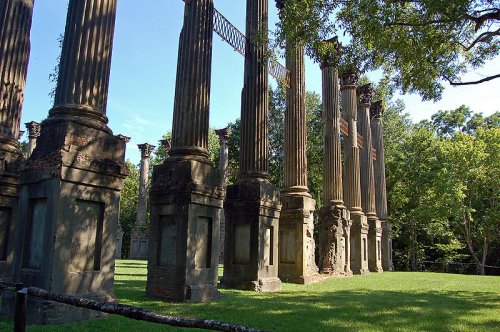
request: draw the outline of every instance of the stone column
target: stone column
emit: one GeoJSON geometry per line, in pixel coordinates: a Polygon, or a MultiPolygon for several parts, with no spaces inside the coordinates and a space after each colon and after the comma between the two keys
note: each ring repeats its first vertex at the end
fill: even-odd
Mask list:
{"type": "Polygon", "coordinates": [[[294,45],[288,42],[286,53],[286,66],[290,72],[290,87],[286,91],[285,130],[285,161],[284,188],[281,193],[282,210],[280,214],[279,249],[279,278],[284,281],[302,284],[308,284],[317,280],[318,270],[315,261],[314,220],[315,201],[308,192],[307,179],[307,130],[305,101],[306,93],[304,56],[304,48],[302,44],[294,45]]]}
{"type": "MultiPolygon", "coordinates": [[[[215,130],[215,132],[219,137],[220,150],[219,157],[219,171],[221,175],[221,185],[224,191],[224,198],[225,196],[225,191],[227,184],[228,155],[228,144],[229,132],[228,128],[224,128],[219,130],[215,130]]],[[[219,264],[224,264],[224,247],[225,225],[225,218],[224,209],[221,212],[220,226],[219,257],[219,264]]]]}
{"type": "MultiPolygon", "coordinates": [[[[265,292],[281,290],[281,282],[278,276],[278,250],[279,212],[281,207],[279,201],[279,191],[271,185],[268,179],[268,69],[266,56],[267,44],[254,44],[254,38],[247,39],[243,88],[242,97],[240,152],[240,178],[233,186],[229,186],[224,206],[226,218],[225,253],[224,275],[220,283],[225,287],[252,290],[265,292]]],[[[268,26],[268,0],[247,0],[246,36],[267,36],[268,26]]]]}
{"type": "Polygon", "coordinates": [[[382,118],[383,114],[383,108],[382,101],[377,101],[370,107],[371,123],[371,131],[373,139],[373,147],[376,151],[376,158],[374,162],[375,189],[376,197],[376,207],[378,216],[381,222],[382,234],[381,244],[382,266],[384,271],[393,271],[394,269],[392,257],[392,225],[388,220],[386,187],[385,166],[384,138],[382,118]]]}
{"type": "Polygon", "coordinates": [[[369,227],[368,236],[368,264],[370,272],[382,272],[381,255],[380,249],[381,247],[381,238],[382,232],[381,225],[376,213],[375,186],[372,147],[372,137],[370,123],[370,108],[374,93],[370,83],[358,88],[358,110],[359,116],[358,127],[360,135],[364,138],[363,149],[360,151],[361,155],[361,180],[362,208],[367,218],[369,227]]]}
{"type": "Polygon", "coordinates": [[[40,124],[34,121],[30,121],[32,122],[25,123],[25,125],[28,131],[28,158],[32,153],[34,149],[35,149],[37,140],[40,135],[40,124]]]}
{"type": "Polygon", "coordinates": [[[150,240],[148,263],[148,276],[146,292],[149,297],[168,300],[197,302],[210,300],[220,297],[217,289],[218,269],[219,227],[223,195],[219,171],[213,165],[208,158],[209,115],[213,24],[214,9],[212,0],[191,0],[185,2],[184,23],[180,36],[174,105],[172,147],[166,160],[163,164],[154,167],[151,192],[151,207],[150,240]]]}
{"type": "Polygon", "coordinates": [[[18,141],[24,91],[30,51],[30,35],[33,7],[33,1],[25,0],[1,0],[0,5],[0,279],[10,279],[12,270],[14,237],[18,216],[19,180],[20,146],[18,141]]]}
{"type": "MultiPolygon", "coordinates": [[[[119,220],[118,224],[116,236],[116,242],[115,257],[116,259],[120,259],[122,258],[122,254],[123,240],[124,233],[119,220]]],[[[130,140],[131,138],[118,133],[117,137],[127,144],[130,140]]]]}
{"type": "Polygon", "coordinates": [[[151,152],[154,150],[155,146],[147,143],[137,145],[141,152],[140,174],[138,199],[137,206],[137,210],[136,223],[132,229],[130,243],[130,259],[144,260],[148,258],[148,227],[146,226],[147,208],[147,198],[148,194],[147,185],[149,174],[149,165],[151,152]]]}
{"type": "Polygon", "coordinates": [[[167,139],[161,139],[160,142],[164,150],[166,158],[167,157],[168,157],[171,147],[171,144],[169,140],[167,139]]]}
{"type": "MultiPolygon", "coordinates": [[[[70,0],[69,4],[54,106],[50,111],[48,119],[41,123],[41,132],[36,147],[21,173],[20,224],[16,248],[17,256],[15,265],[16,281],[61,293],[102,300],[112,300],[113,293],[116,240],[119,212],[120,191],[128,171],[125,164],[125,142],[113,134],[107,125],[106,106],[116,9],[116,0],[70,0]]],[[[28,320],[32,322],[58,323],[96,317],[96,312],[64,307],[41,301],[37,311],[28,320]]]]}
{"type": "Polygon", "coordinates": [[[351,274],[349,258],[349,233],[350,227],[349,212],[344,205],[342,183],[342,156],[341,152],[340,103],[338,70],[336,58],[340,53],[340,45],[336,38],[327,42],[332,44],[334,50],[332,54],[326,56],[321,63],[322,77],[323,114],[324,134],[323,181],[323,198],[324,204],[320,211],[320,258],[319,263],[321,272],[327,274],[351,274]]]}
{"type": "Polygon", "coordinates": [[[368,225],[366,217],[363,213],[361,205],[360,170],[360,155],[358,143],[357,123],[358,119],[356,87],[359,76],[359,72],[352,70],[348,70],[342,74],[341,87],[343,116],[348,125],[348,135],[345,136],[344,145],[344,158],[345,172],[344,193],[346,205],[349,210],[352,223],[350,231],[350,255],[351,269],[354,274],[362,274],[369,273],[368,266],[367,237],[368,229],[368,225]]]}

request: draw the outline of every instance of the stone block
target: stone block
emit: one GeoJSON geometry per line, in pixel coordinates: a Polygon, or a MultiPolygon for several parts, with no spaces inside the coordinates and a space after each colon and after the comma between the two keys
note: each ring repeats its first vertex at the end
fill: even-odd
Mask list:
{"type": "Polygon", "coordinates": [[[222,287],[265,292],[275,292],[281,290],[281,282],[278,276],[278,253],[279,215],[281,207],[279,200],[279,192],[266,180],[253,178],[238,181],[235,185],[229,186],[227,190],[227,195],[224,206],[226,219],[224,273],[221,283],[222,287]]]}
{"type": "Polygon", "coordinates": [[[219,248],[219,223],[222,206],[222,192],[220,186],[220,172],[211,165],[196,160],[176,159],[168,159],[163,165],[155,166],[153,173],[153,183],[151,191],[151,218],[149,238],[148,274],[146,293],[148,297],[171,301],[202,302],[217,299],[220,295],[217,289],[219,248]]]}
{"type": "Polygon", "coordinates": [[[368,224],[366,216],[362,213],[358,212],[351,212],[351,218],[352,224],[350,228],[350,267],[353,274],[369,274],[368,261],[368,224]]]}
{"type": "Polygon", "coordinates": [[[382,232],[381,223],[379,219],[375,216],[367,216],[369,228],[368,235],[368,263],[370,272],[383,272],[382,263],[382,254],[381,250],[382,246],[382,232]]]}

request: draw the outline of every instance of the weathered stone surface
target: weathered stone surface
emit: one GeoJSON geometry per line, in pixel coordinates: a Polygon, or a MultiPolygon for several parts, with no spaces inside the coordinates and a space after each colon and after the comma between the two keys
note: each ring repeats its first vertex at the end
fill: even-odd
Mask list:
{"type": "Polygon", "coordinates": [[[382,267],[380,247],[382,231],[380,222],[377,216],[376,209],[374,168],[372,150],[372,137],[370,123],[370,108],[374,93],[370,83],[358,88],[357,94],[359,95],[358,109],[359,116],[358,127],[359,132],[364,139],[364,148],[360,151],[361,159],[360,171],[361,177],[362,207],[367,219],[369,228],[368,235],[368,264],[370,272],[383,272],[382,267]]]}
{"type": "Polygon", "coordinates": [[[14,236],[18,218],[19,177],[18,173],[21,159],[18,140],[20,133],[20,124],[30,49],[30,32],[32,20],[33,1],[9,0],[3,0],[0,4],[0,279],[10,279],[12,271],[14,236]]]}
{"type": "Polygon", "coordinates": [[[165,164],[154,167],[151,194],[151,217],[149,243],[147,296],[166,300],[200,302],[218,298],[217,284],[220,212],[222,207],[221,175],[208,159],[209,101],[210,94],[213,20],[214,9],[212,0],[192,0],[185,3],[184,23],[180,38],[174,107],[172,146],[165,164]]]}
{"type": "Polygon", "coordinates": [[[28,158],[32,153],[36,146],[36,141],[39,136],[40,136],[40,132],[41,128],[40,129],[40,124],[34,121],[30,121],[32,122],[25,123],[25,125],[28,131],[28,158]]]}
{"type": "Polygon", "coordinates": [[[265,292],[275,292],[281,290],[281,282],[278,276],[278,248],[279,214],[281,206],[279,202],[279,192],[266,180],[257,178],[239,181],[234,185],[228,187],[228,192],[224,205],[226,221],[224,273],[221,283],[222,287],[265,292]]]}
{"type": "Polygon", "coordinates": [[[123,238],[124,232],[121,227],[120,223],[118,223],[118,225],[116,237],[116,241],[115,258],[117,259],[121,259],[122,257],[123,238]]]}
{"type": "Polygon", "coordinates": [[[367,246],[368,242],[367,236],[368,232],[368,225],[366,217],[362,211],[361,202],[360,167],[360,156],[358,144],[357,125],[358,118],[357,105],[356,85],[360,74],[354,70],[349,70],[342,74],[341,87],[343,116],[348,125],[348,129],[349,135],[344,137],[344,158],[345,172],[344,191],[345,203],[350,212],[352,223],[350,234],[350,258],[352,272],[356,274],[364,274],[369,273],[368,268],[367,246]]]}
{"type": "Polygon", "coordinates": [[[165,163],[154,168],[151,192],[151,224],[150,224],[147,291],[147,296],[166,300],[199,302],[219,298],[217,287],[219,226],[220,213],[222,206],[222,202],[219,173],[210,165],[194,160],[182,160],[168,159],[165,163]]]}
{"type": "Polygon", "coordinates": [[[382,232],[381,252],[382,256],[382,266],[385,272],[394,270],[392,258],[392,227],[388,220],[387,209],[386,179],[385,176],[385,156],[383,138],[383,125],[382,120],[383,112],[382,101],[378,101],[374,103],[370,109],[371,121],[371,130],[373,138],[373,148],[377,151],[374,163],[374,168],[376,195],[376,204],[377,214],[381,222],[382,232]]]}

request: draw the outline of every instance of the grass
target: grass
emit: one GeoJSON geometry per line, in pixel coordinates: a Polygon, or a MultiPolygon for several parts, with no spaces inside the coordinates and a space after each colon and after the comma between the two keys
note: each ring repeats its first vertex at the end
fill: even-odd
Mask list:
{"type": "MultiPolygon", "coordinates": [[[[281,293],[263,294],[233,290],[221,290],[222,296],[219,300],[208,303],[198,304],[166,303],[145,298],[146,262],[123,260],[117,262],[115,281],[115,294],[121,303],[140,306],[163,314],[220,320],[256,328],[279,331],[418,331],[500,331],[500,277],[459,275],[432,273],[418,273],[396,272],[327,280],[308,286],[285,284],[281,293]]],[[[115,316],[109,316],[98,320],[55,326],[29,326],[28,331],[169,331],[177,329],[115,316]]],[[[13,329],[11,323],[5,319],[0,321],[0,331],[13,329]]]]}

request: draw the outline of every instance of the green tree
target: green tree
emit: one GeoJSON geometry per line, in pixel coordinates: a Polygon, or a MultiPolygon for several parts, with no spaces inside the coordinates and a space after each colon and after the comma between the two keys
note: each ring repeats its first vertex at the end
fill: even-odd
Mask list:
{"type": "Polygon", "coordinates": [[[341,63],[342,68],[357,66],[364,72],[382,68],[394,86],[406,93],[411,92],[419,93],[425,100],[440,98],[444,88],[443,81],[447,81],[452,85],[477,84],[500,77],[500,72],[473,82],[462,82],[461,77],[466,73],[481,67],[500,53],[499,41],[500,0],[461,0],[449,1],[415,0],[408,1],[360,0],[339,1],[335,0],[286,0],[278,28],[278,45],[283,46],[285,39],[292,42],[305,41],[308,54],[319,60],[326,50],[321,41],[334,35],[346,35],[341,63]]]}

